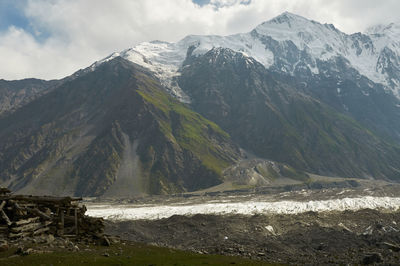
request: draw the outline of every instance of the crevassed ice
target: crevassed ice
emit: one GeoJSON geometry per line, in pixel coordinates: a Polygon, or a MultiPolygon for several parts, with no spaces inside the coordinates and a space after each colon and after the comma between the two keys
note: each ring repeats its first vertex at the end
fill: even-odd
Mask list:
{"type": "Polygon", "coordinates": [[[297,201],[280,201],[276,202],[258,201],[230,202],[208,202],[200,204],[186,205],[163,205],[159,206],[149,205],[150,206],[138,205],[88,205],[87,215],[114,220],[132,220],[147,219],[152,220],[166,218],[177,215],[213,214],[217,215],[232,214],[252,215],[255,214],[296,214],[310,211],[319,212],[353,210],[357,210],[369,208],[374,209],[398,210],[400,206],[400,198],[388,197],[379,197],[367,196],[365,197],[335,199],[303,202],[297,201]]]}

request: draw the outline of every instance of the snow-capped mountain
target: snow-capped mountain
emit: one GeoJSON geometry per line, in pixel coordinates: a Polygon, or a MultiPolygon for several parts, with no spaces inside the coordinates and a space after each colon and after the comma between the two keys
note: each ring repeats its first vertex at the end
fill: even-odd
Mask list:
{"type": "MultiPolygon", "coordinates": [[[[119,192],[122,187],[126,193],[175,193],[207,188],[226,180],[225,170],[248,156],[284,164],[278,175],[305,181],[307,177],[306,172],[320,175],[395,180],[400,180],[400,98],[395,97],[400,83],[399,30],[398,25],[378,26],[363,33],[349,35],[339,31],[333,25],[321,24],[286,12],[246,33],[227,36],[188,36],[176,43],[156,41],[141,44],[114,54],[64,79],[52,82],[30,80],[5,82],[2,96],[0,87],[0,102],[6,103],[6,113],[0,115],[0,182],[14,190],[36,193],[62,193],[88,196],[119,192]],[[181,101],[190,104],[183,104],[167,94],[166,90],[181,101]],[[36,93],[37,88],[43,88],[46,93],[36,93]],[[13,103],[14,109],[7,109],[13,103]]],[[[250,166],[251,181],[278,177],[270,169],[250,166]]]]}
{"type": "Polygon", "coordinates": [[[142,43],[121,52],[115,53],[93,65],[93,67],[103,62],[119,56],[141,65],[155,72],[165,86],[169,88],[171,93],[186,103],[188,98],[174,81],[174,77],[178,75],[183,62],[189,54],[196,56],[203,54],[215,47],[222,47],[231,49],[253,58],[269,69],[289,74],[294,76],[299,72],[308,72],[312,75],[322,74],[318,62],[333,62],[339,57],[345,59],[348,65],[372,81],[384,85],[387,91],[391,91],[400,99],[400,25],[392,24],[386,26],[382,25],[370,28],[364,33],[357,33],[349,35],[337,29],[331,24],[322,24],[291,13],[286,12],[268,21],[263,23],[250,32],[224,36],[207,35],[209,36],[190,35],[176,43],[171,43],[156,41],[142,43]]]}

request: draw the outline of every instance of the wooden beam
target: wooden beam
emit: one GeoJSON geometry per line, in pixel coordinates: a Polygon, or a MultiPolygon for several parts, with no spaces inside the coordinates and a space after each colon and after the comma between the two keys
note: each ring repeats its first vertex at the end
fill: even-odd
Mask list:
{"type": "Polygon", "coordinates": [[[60,210],[60,216],[61,222],[60,235],[63,235],[64,233],[64,212],[61,208],[60,210]]]}
{"type": "Polygon", "coordinates": [[[9,238],[17,238],[21,237],[28,236],[32,235],[32,232],[22,232],[18,233],[9,233],[9,238]]]}
{"type": "Polygon", "coordinates": [[[52,218],[46,214],[35,208],[33,209],[27,208],[28,211],[32,213],[37,215],[46,220],[52,220],[52,218]]]}
{"type": "Polygon", "coordinates": [[[6,201],[2,201],[0,205],[0,210],[4,210],[3,209],[6,204],[6,201]]]}
{"type": "Polygon", "coordinates": [[[31,223],[19,226],[20,227],[14,227],[10,229],[13,233],[16,233],[29,231],[33,231],[43,227],[44,225],[40,222],[34,222],[36,223],[31,223]]]}
{"type": "Polygon", "coordinates": [[[25,208],[23,208],[15,201],[10,200],[9,203],[14,206],[13,207],[14,217],[15,215],[18,216],[22,216],[26,215],[26,210],[23,209],[25,208]]]}
{"type": "Polygon", "coordinates": [[[26,201],[30,202],[49,203],[53,203],[51,204],[57,203],[65,205],[73,205],[73,202],[78,201],[82,201],[82,197],[62,197],[42,196],[21,195],[0,195],[0,200],[7,200],[5,199],[11,200],[26,201]]]}
{"type": "Polygon", "coordinates": [[[10,226],[12,224],[9,218],[3,210],[0,210],[0,215],[4,221],[5,221],[8,226],[10,226]]]}
{"type": "Polygon", "coordinates": [[[30,218],[22,220],[17,221],[12,223],[13,226],[18,226],[30,223],[36,222],[41,218],[39,217],[32,217],[34,218],[30,218]]]}
{"type": "Polygon", "coordinates": [[[77,212],[77,208],[75,208],[74,211],[75,225],[75,233],[77,236],[79,232],[78,231],[78,221],[77,212]]]}
{"type": "Polygon", "coordinates": [[[48,227],[44,227],[42,228],[41,228],[33,232],[33,235],[39,235],[45,232],[50,230],[50,228],[48,227]]]}

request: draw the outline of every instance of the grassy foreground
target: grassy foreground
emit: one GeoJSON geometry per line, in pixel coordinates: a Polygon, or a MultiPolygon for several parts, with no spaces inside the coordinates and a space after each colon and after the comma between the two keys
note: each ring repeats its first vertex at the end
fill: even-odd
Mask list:
{"type": "MultiPolygon", "coordinates": [[[[80,251],[64,251],[60,249],[46,253],[25,255],[25,256],[14,255],[16,248],[11,248],[7,251],[0,253],[0,265],[71,265],[75,266],[82,265],[171,265],[271,265],[264,262],[250,260],[237,257],[214,255],[204,255],[188,252],[139,244],[118,244],[110,247],[94,246],[87,247],[82,246],[80,251]]],[[[35,249],[37,247],[31,246],[35,249]]]]}

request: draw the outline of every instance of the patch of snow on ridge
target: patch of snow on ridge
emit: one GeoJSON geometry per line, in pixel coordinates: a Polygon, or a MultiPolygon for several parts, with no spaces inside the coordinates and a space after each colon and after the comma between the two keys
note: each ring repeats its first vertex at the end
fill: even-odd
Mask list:
{"type": "Polygon", "coordinates": [[[142,43],[132,48],[127,49],[119,53],[114,53],[106,58],[95,63],[91,66],[92,70],[101,64],[119,56],[132,62],[142,66],[153,72],[163,86],[167,88],[170,93],[182,102],[186,103],[190,103],[190,99],[182,90],[177,83],[175,78],[179,76],[179,68],[185,57],[181,52],[176,49],[174,44],[163,42],[155,41],[153,42],[148,42],[142,43]]]}
{"type": "Polygon", "coordinates": [[[190,99],[188,95],[185,94],[176,81],[176,79],[180,74],[178,71],[186,56],[186,50],[180,49],[176,44],[172,43],[157,41],[149,42],[142,43],[130,49],[130,54],[125,58],[139,64],[141,63],[135,59],[134,55],[137,53],[144,56],[144,58],[150,63],[146,66],[152,71],[153,71],[160,80],[163,86],[169,89],[172,95],[173,95],[181,101],[185,103],[190,103],[190,99]]]}
{"type": "Polygon", "coordinates": [[[97,67],[106,62],[110,61],[115,58],[121,55],[119,54],[121,53],[115,52],[105,58],[99,61],[97,61],[94,63],[89,67],[92,71],[96,69],[97,67]]]}
{"type": "Polygon", "coordinates": [[[88,205],[87,215],[113,220],[137,220],[144,219],[153,220],[171,217],[174,215],[184,215],[189,216],[197,214],[212,214],[216,215],[235,214],[249,215],[260,214],[296,214],[311,211],[317,212],[338,211],[350,210],[354,211],[367,208],[372,209],[384,209],[394,211],[400,209],[400,198],[396,197],[379,197],[368,196],[364,197],[335,199],[303,202],[299,201],[279,201],[275,202],[261,201],[227,202],[208,202],[200,204],[188,205],[177,204],[175,205],[113,205],[88,205]]]}
{"type": "Polygon", "coordinates": [[[192,55],[197,56],[202,55],[214,48],[228,48],[236,52],[239,52],[248,57],[252,57],[267,68],[273,65],[274,61],[274,55],[259,39],[255,38],[248,33],[244,34],[238,34],[226,36],[222,36],[208,35],[204,36],[194,35],[190,35],[186,37],[177,43],[177,47],[181,50],[187,51],[190,46],[196,46],[192,54],[192,55]]]}
{"type": "Polygon", "coordinates": [[[249,34],[237,34],[229,36],[204,36],[190,35],[176,43],[171,43],[158,41],[148,42],[144,42],[118,53],[114,53],[104,59],[92,64],[92,70],[102,63],[106,62],[118,56],[122,57],[146,68],[153,72],[160,80],[163,86],[167,88],[173,96],[186,103],[190,103],[190,99],[177,84],[176,79],[180,74],[179,70],[183,62],[186,58],[188,49],[192,46],[196,47],[192,55],[197,56],[207,53],[210,50],[218,47],[229,48],[237,52],[241,52],[245,56],[253,58],[268,68],[274,63],[274,54],[262,44],[260,40],[254,38],[249,34]]]}

